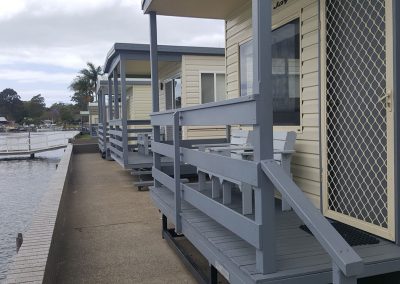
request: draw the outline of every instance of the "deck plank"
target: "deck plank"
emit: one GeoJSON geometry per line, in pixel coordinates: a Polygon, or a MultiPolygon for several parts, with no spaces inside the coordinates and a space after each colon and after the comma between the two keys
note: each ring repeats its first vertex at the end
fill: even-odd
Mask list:
{"type": "MultiPolygon", "coordinates": [[[[209,249],[220,253],[241,271],[250,276],[255,282],[259,281],[263,282],[299,279],[310,277],[310,279],[323,279],[324,283],[331,281],[331,270],[332,264],[329,256],[313,236],[298,227],[303,224],[294,212],[283,212],[277,209],[276,214],[276,232],[277,248],[276,252],[278,271],[275,273],[264,275],[257,272],[256,268],[255,249],[250,245],[199,210],[184,202],[187,206],[183,210],[181,216],[197,233],[207,240],[207,245],[209,249]]],[[[386,274],[388,269],[392,269],[399,263],[397,270],[400,270],[400,247],[381,239],[379,244],[354,247],[356,251],[363,259],[364,263],[369,267],[365,275],[374,275],[382,271],[386,274]],[[390,268],[386,268],[380,264],[384,262],[390,263],[390,268]]],[[[152,188],[151,194],[157,195],[164,203],[171,207],[173,206],[173,195],[169,190],[152,188]]],[[[232,206],[240,209],[240,198],[232,198],[232,206]]],[[[211,192],[204,192],[206,196],[211,192]]]]}

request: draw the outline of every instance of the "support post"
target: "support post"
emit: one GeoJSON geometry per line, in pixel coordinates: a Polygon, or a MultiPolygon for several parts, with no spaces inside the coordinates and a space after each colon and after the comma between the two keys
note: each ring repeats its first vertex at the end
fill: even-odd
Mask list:
{"type": "Polygon", "coordinates": [[[253,191],[251,185],[243,183],[240,186],[240,187],[242,194],[242,214],[245,215],[252,214],[253,212],[253,191]]]}
{"type": "MultiPolygon", "coordinates": [[[[267,159],[273,159],[273,103],[271,89],[271,76],[272,70],[271,47],[271,1],[259,0],[252,0],[253,53],[253,90],[254,94],[258,94],[256,110],[256,117],[257,123],[254,128],[254,160],[257,162],[267,159]]],[[[259,167],[258,174],[259,189],[255,189],[255,220],[260,226],[261,248],[256,250],[256,267],[259,272],[265,274],[276,272],[276,251],[275,228],[275,211],[274,186],[259,167]]]]}
{"type": "Polygon", "coordinates": [[[180,166],[180,129],[179,124],[180,114],[177,110],[173,116],[174,121],[173,130],[174,155],[174,170],[175,192],[175,215],[176,223],[175,230],[177,234],[182,234],[181,215],[181,181],[180,177],[181,173],[180,166]]]}
{"type": "MultiPolygon", "coordinates": [[[[108,81],[108,101],[109,121],[113,120],[113,100],[112,83],[111,74],[109,74],[108,81]]],[[[105,145],[106,159],[111,159],[111,149],[107,149],[106,136],[107,138],[107,131],[106,129],[105,132],[105,139],[104,141],[105,145]]],[[[111,130],[111,125],[109,122],[109,130],[111,130]]],[[[107,127],[105,128],[107,129],[107,127]]]]}
{"type": "Polygon", "coordinates": [[[335,284],[357,284],[357,277],[354,276],[350,277],[345,276],[338,266],[334,263],[333,262],[332,271],[332,283],[335,284]]]}
{"type": "MultiPolygon", "coordinates": [[[[392,11],[393,9],[392,22],[393,30],[393,55],[394,63],[393,78],[397,78],[394,81],[393,109],[394,115],[394,153],[394,162],[395,204],[395,216],[399,216],[400,208],[400,152],[399,148],[400,142],[400,80],[397,79],[400,74],[400,5],[399,1],[392,1],[392,11]]],[[[396,244],[400,246],[400,218],[396,217],[395,220],[395,230],[396,244]]]]}
{"type": "Polygon", "coordinates": [[[162,238],[164,238],[164,232],[167,232],[168,228],[168,222],[167,218],[163,213],[162,216],[162,238]]]}
{"type": "Polygon", "coordinates": [[[127,103],[126,82],[126,61],[123,59],[121,59],[120,64],[120,69],[121,91],[121,121],[122,127],[121,132],[122,130],[123,160],[125,165],[129,164],[128,163],[128,155],[129,157],[128,148],[128,127],[127,122],[128,118],[127,107],[127,103]]]}
{"type": "Polygon", "coordinates": [[[206,176],[206,174],[204,172],[200,171],[198,171],[198,181],[199,187],[198,185],[198,190],[201,191],[205,190],[206,176]]]}
{"type": "Polygon", "coordinates": [[[209,283],[212,284],[217,284],[218,282],[218,272],[216,268],[211,264],[209,266],[209,283]]]}
{"type": "Polygon", "coordinates": [[[211,177],[212,189],[212,198],[215,199],[220,197],[221,188],[221,184],[219,178],[215,176],[213,176],[211,177]]]}
{"type": "Polygon", "coordinates": [[[120,119],[119,104],[119,89],[117,69],[116,68],[113,72],[114,90],[114,102],[115,110],[114,108],[115,119],[120,119]]]}
{"type": "Polygon", "coordinates": [[[102,136],[104,148],[105,153],[105,157],[108,158],[107,155],[106,143],[107,131],[107,119],[106,104],[105,95],[102,91],[101,95],[102,105],[101,113],[102,111],[102,116],[103,132],[102,136]]]}
{"type": "Polygon", "coordinates": [[[96,94],[97,98],[98,105],[97,103],[98,113],[99,123],[103,122],[102,121],[102,103],[100,91],[99,90],[96,94]]]}
{"type": "Polygon", "coordinates": [[[232,198],[232,183],[225,181],[224,181],[222,185],[223,193],[222,195],[223,199],[223,204],[226,205],[231,204],[232,198]]]}
{"type": "MultiPolygon", "coordinates": [[[[152,99],[152,112],[159,112],[159,93],[158,80],[159,82],[158,75],[158,57],[157,34],[157,16],[155,12],[149,12],[150,28],[150,49],[151,71],[151,77],[152,99]]],[[[157,153],[153,153],[153,167],[161,171],[161,156],[157,153]]],[[[160,126],[156,124],[153,128],[153,141],[160,142],[160,126]]],[[[162,185],[155,179],[155,187],[162,185]]]]}
{"type": "Polygon", "coordinates": [[[108,102],[109,110],[108,108],[109,114],[109,120],[112,120],[113,118],[113,102],[112,95],[113,97],[112,86],[112,80],[110,76],[108,79],[108,102]]]}

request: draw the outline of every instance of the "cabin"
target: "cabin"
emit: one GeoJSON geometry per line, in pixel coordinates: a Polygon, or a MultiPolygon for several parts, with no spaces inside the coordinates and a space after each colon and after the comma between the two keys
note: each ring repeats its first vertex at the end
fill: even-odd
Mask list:
{"type": "MultiPolygon", "coordinates": [[[[98,99],[98,104],[97,104],[99,116],[99,134],[98,141],[100,152],[104,158],[111,160],[110,143],[109,139],[110,137],[109,129],[110,111],[115,113],[115,104],[113,101],[114,97],[109,95],[108,80],[99,79],[97,86],[97,90],[96,92],[98,99]],[[112,109],[108,108],[110,104],[112,109]]],[[[148,114],[150,111],[150,107],[151,103],[149,97],[151,90],[149,80],[143,79],[126,79],[127,105],[127,116],[128,120],[144,120],[149,119],[148,114]],[[133,104],[136,99],[137,103],[133,104]]],[[[134,147],[134,142],[131,137],[131,141],[128,141],[129,147],[134,147]]],[[[118,80],[118,93],[121,94],[121,84],[118,80]]],[[[138,126],[131,125],[127,128],[134,129],[138,126]]],[[[121,104],[117,112],[121,113],[121,104]]]]}
{"type": "MultiPolygon", "coordinates": [[[[108,77],[107,84],[108,94],[109,116],[109,132],[110,157],[119,163],[124,169],[133,170],[138,170],[151,168],[153,163],[150,147],[151,128],[149,115],[152,111],[150,52],[149,45],[141,44],[116,43],[108,54],[103,68],[108,77]],[[146,149],[144,154],[141,150],[142,146],[146,149]]],[[[160,108],[166,110],[172,110],[187,106],[196,105],[206,101],[225,100],[225,64],[224,49],[220,48],[191,47],[177,46],[160,46],[159,54],[160,62],[159,69],[160,77],[155,85],[159,91],[160,108]],[[212,88],[215,93],[213,97],[202,97],[201,88],[212,88]]],[[[224,125],[210,128],[201,128],[197,127],[189,128],[185,127],[181,129],[182,135],[186,138],[195,140],[199,136],[205,136],[211,139],[224,139],[226,130],[224,125]]],[[[172,127],[165,127],[162,131],[163,139],[172,140],[172,127]]],[[[101,112],[105,112],[105,100],[102,95],[101,112]]],[[[170,163],[169,159],[164,159],[166,164],[170,163]]],[[[220,140],[209,140],[214,142],[220,140]]]]}
{"type": "Polygon", "coordinates": [[[93,137],[97,137],[98,133],[99,114],[98,113],[98,102],[91,102],[88,104],[89,118],[89,131],[91,136],[93,137]]]}
{"type": "Polygon", "coordinates": [[[174,112],[166,111],[159,107],[159,90],[153,90],[153,112],[150,118],[154,133],[152,148],[155,154],[153,176],[156,182],[149,193],[162,213],[164,237],[174,242],[175,235],[183,234],[209,260],[211,283],[217,283],[215,275],[219,274],[232,283],[357,283],[357,279],[400,271],[398,179],[398,93],[399,41],[400,4],[391,0],[365,1],[335,0],[223,0],[219,1],[171,0],[142,0],[142,9],[150,17],[152,66],[152,81],[158,82],[157,15],[217,19],[225,21],[225,45],[226,100],[184,108],[174,112]],[[195,147],[188,147],[186,138],[179,135],[180,127],[210,127],[218,125],[247,129],[252,131],[251,159],[231,154],[221,155],[214,150],[202,151],[195,147]],[[280,132],[296,132],[296,138],[289,175],[276,161],[276,135],[280,132]],[[198,168],[199,173],[206,169],[207,179],[201,174],[194,183],[181,183],[180,168],[188,164],[198,168]],[[167,176],[158,165],[161,157],[174,159],[174,177],[167,176]],[[252,211],[243,210],[244,201],[243,183],[251,190],[252,211]],[[162,128],[173,128],[173,144],[163,143],[159,134],[162,128]],[[353,242],[351,238],[362,236],[373,239],[365,243],[353,242]],[[285,202],[291,210],[282,211],[285,202]],[[167,228],[168,220],[175,228],[167,228]]]}

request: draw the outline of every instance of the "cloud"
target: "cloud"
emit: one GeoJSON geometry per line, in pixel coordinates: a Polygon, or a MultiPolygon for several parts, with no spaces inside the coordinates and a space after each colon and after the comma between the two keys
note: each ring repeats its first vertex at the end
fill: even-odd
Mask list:
{"type": "Polygon", "coordinates": [[[58,73],[38,71],[26,70],[1,69],[0,69],[0,77],[3,80],[14,81],[18,83],[44,83],[42,82],[49,83],[64,83],[70,81],[75,77],[76,73],[58,73]]]}
{"type": "MultiPolygon", "coordinates": [[[[0,86],[7,82],[7,87],[13,87],[19,89],[36,91],[37,84],[33,85],[33,81],[42,83],[41,90],[55,91],[49,81],[63,82],[63,86],[68,86],[71,80],[70,74],[77,72],[89,61],[102,66],[107,53],[115,42],[149,43],[149,18],[141,12],[141,0],[4,0],[0,0],[0,32],[1,36],[0,55],[0,86]],[[49,66],[39,72],[31,66],[38,65],[49,66]],[[63,69],[68,69],[67,74],[63,69]]],[[[159,44],[180,45],[209,46],[224,47],[224,25],[222,21],[167,17],[158,17],[159,44]]],[[[66,88],[64,93],[60,90],[54,93],[61,99],[69,99],[70,94],[66,88]]]]}

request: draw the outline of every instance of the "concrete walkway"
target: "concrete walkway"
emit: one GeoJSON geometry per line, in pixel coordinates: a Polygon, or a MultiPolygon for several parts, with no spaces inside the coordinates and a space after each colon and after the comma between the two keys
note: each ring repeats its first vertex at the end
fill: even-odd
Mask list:
{"type": "Polygon", "coordinates": [[[129,172],[123,171],[117,163],[103,160],[97,154],[82,154],[74,155],[72,167],[72,177],[65,201],[66,206],[64,210],[65,224],[63,239],[60,244],[57,283],[196,283],[179,259],[165,241],[161,239],[161,222],[159,213],[150,200],[148,192],[138,192],[132,185],[133,179],[129,172]]]}

